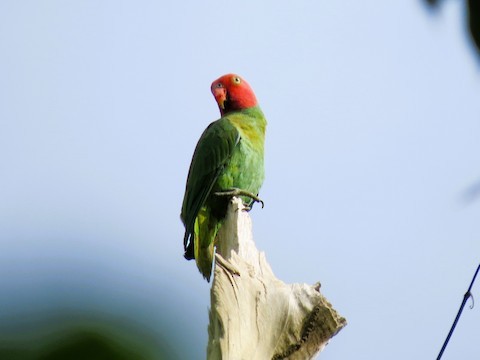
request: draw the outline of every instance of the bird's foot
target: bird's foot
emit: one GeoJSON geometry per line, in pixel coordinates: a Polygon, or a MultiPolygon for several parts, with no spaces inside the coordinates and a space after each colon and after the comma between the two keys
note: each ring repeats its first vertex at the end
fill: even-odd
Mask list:
{"type": "MultiPolygon", "coordinates": [[[[230,197],[239,196],[243,196],[251,198],[254,201],[252,202],[256,202],[260,203],[262,208],[264,208],[264,202],[256,195],[245,190],[240,189],[236,188],[234,188],[223,191],[213,193],[217,196],[226,196],[230,197]]],[[[248,205],[246,205],[245,208],[246,212],[252,208],[248,205]]]]}

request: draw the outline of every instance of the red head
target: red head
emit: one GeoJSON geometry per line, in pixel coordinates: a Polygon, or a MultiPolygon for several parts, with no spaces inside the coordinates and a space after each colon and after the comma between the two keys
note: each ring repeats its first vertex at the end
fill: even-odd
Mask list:
{"type": "Polygon", "coordinates": [[[257,100],[249,84],[239,76],[234,74],[227,74],[214,81],[211,86],[211,90],[218,104],[222,116],[233,111],[241,110],[257,106],[257,100]]]}

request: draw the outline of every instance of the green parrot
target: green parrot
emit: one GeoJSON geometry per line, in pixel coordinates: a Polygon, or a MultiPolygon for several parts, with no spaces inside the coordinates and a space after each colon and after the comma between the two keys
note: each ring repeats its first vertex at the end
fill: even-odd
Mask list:
{"type": "Polygon", "coordinates": [[[185,227],[184,246],[186,260],[195,259],[199,270],[207,281],[210,281],[216,235],[221,226],[226,213],[229,201],[232,196],[240,196],[248,208],[255,202],[262,202],[257,196],[264,179],[264,141],[267,122],[259,106],[253,90],[243,78],[234,74],[227,74],[214,81],[211,86],[211,90],[219,106],[221,118],[210,124],[202,134],[195,149],[189,170],[181,212],[181,219],[185,227]]]}

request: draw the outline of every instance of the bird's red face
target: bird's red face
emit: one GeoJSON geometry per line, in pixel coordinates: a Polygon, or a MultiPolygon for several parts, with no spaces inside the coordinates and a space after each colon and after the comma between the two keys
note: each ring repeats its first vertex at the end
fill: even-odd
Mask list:
{"type": "Polygon", "coordinates": [[[257,100],[253,91],[245,80],[243,80],[240,76],[233,74],[227,74],[214,81],[211,86],[211,90],[218,104],[222,116],[231,112],[246,109],[257,105],[257,100]]]}

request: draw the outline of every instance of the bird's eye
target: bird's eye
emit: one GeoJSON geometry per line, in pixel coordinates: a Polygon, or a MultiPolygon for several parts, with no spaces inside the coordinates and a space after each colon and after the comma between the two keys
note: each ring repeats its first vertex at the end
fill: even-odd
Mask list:
{"type": "Polygon", "coordinates": [[[222,83],[218,83],[214,86],[217,88],[222,88],[223,86],[223,84],[222,83]]]}
{"type": "Polygon", "coordinates": [[[239,84],[241,83],[241,79],[239,77],[235,76],[234,78],[233,76],[233,81],[235,84],[239,84]]]}

